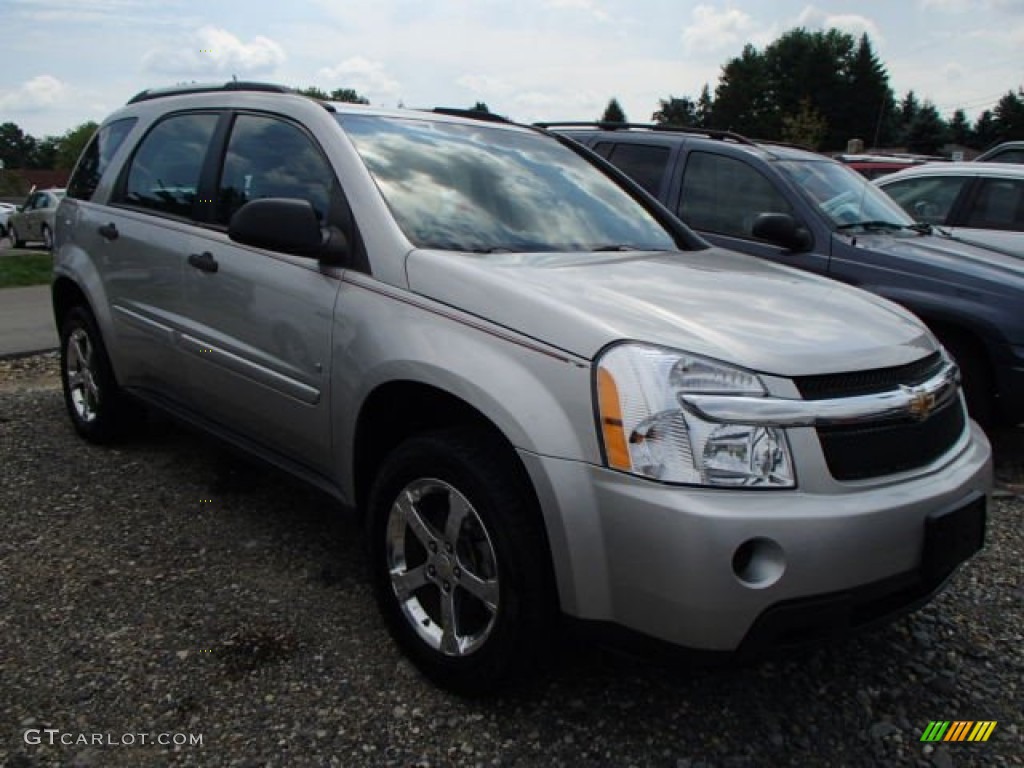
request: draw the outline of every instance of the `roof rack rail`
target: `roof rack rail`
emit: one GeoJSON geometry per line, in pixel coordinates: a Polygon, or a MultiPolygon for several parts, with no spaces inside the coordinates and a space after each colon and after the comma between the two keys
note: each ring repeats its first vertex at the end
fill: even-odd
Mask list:
{"type": "Polygon", "coordinates": [[[296,93],[295,89],[277,84],[247,81],[231,81],[221,84],[187,84],[161,88],[143,90],[131,98],[127,103],[129,105],[145,101],[177,95],[234,91],[248,91],[278,93],[296,93]]]}
{"type": "Polygon", "coordinates": [[[572,121],[568,122],[538,122],[533,124],[542,129],[562,128],[576,128],[587,127],[613,131],[617,130],[642,129],[660,132],[671,132],[701,135],[718,140],[730,140],[742,144],[755,146],[756,142],[740,134],[731,131],[714,129],[707,129],[667,124],[636,123],[596,121],[572,121]]]}
{"type": "Polygon", "coordinates": [[[440,107],[436,107],[429,111],[437,114],[474,119],[489,122],[508,124],[512,124],[512,122],[506,118],[496,114],[477,110],[456,108],[440,107]]]}

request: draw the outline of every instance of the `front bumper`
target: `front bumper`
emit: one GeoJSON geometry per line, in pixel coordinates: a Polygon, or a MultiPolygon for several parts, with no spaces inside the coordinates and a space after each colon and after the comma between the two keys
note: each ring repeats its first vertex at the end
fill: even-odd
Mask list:
{"type": "Polygon", "coordinates": [[[881,585],[894,584],[866,609],[863,601],[848,603],[870,622],[881,618],[879,607],[892,614],[926,600],[949,574],[930,573],[911,584],[924,565],[926,520],[931,516],[960,508],[987,495],[991,487],[991,451],[985,435],[972,422],[970,431],[954,450],[923,471],[869,482],[836,483],[816,471],[792,491],[732,490],[667,486],[597,466],[521,452],[544,510],[563,611],[575,618],[617,625],[682,647],[727,652],[788,635],[787,621],[806,635],[816,614],[825,623],[832,621],[830,611],[801,609],[808,599],[870,595],[881,585]]]}

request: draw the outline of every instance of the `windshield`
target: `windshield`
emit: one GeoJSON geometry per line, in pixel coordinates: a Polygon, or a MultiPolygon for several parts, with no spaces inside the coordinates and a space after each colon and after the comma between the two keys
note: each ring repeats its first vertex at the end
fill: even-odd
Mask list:
{"type": "Polygon", "coordinates": [[[531,132],[419,119],[342,115],[338,116],[403,231],[417,247],[476,252],[531,251],[677,250],[673,236],[643,207],[593,165],[553,139],[531,132]]]}
{"type": "Polygon", "coordinates": [[[915,223],[902,209],[883,192],[858,173],[838,163],[818,160],[787,160],[778,162],[778,166],[822,211],[837,228],[848,229],[859,227],[877,228],[882,227],[897,229],[912,228],[915,223]]]}

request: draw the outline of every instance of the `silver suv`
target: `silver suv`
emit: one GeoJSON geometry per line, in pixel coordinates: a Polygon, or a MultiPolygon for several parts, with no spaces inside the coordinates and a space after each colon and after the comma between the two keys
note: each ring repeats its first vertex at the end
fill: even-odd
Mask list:
{"type": "Polygon", "coordinates": [[[455,691],[482,691],[510,678],[551,644],[559,615],[596,628],[711,652],[745,652],[846,630],[924,603],[982,543],[991,472],[989,444],[965,414],[956,367],[928,331],[908,311],[856,289],[707,245],[636,186],[600,166],[572,142],[538,129],[457,115],[321,103],[270,85],[235,83],[144,92],[105,121],[79,162],[58,215],[53,302],[61,337],[63,385],[70,420],[85,439],[106,442],[132,421],[132,403],[154,404],[313,483],[364,515],[376,594],[393,637],[427,675],[455,691]]]}

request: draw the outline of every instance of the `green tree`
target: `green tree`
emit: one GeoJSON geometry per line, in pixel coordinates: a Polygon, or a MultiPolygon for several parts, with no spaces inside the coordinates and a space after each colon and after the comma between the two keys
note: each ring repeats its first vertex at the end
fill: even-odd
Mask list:
{"type": "Polygon", "coordinates": [[[846,138],[862,138],[868,146],[883,146],[891,142],[895,133],[895,102],[886,69],[874,52],[869,37],[865,34],[860,38],[850,66],[849,79],[842,107],[831,115],[832,119],[842,121],[836,126],[847,134],[846,138]]]}
{"type": "Polygon", "coordinates": [[[911,152],[932,155],[938,154],[945,143],[947,143],[949,134],[947,125],[933,104],[929,101],[925,101],[920,107],[908,128],[906,136],[906,146],[911,152]]]}
{"type": "Polygon", "coordinates": [[[315,86],[310,86],[305,88],[297,88],[296,92],[311,98],[323,101],[335,101],[368,105],[370,103],[368,99],[358,94],[354,89],[348,88],[336,88],[329,93],[315,86]]]}
{"type": "Polygon", "coordinates": [[[971,126],[963,109],[956,109],[949,123],[949,138],[952,143],[963,146],[971,146],[973,139],[971,126]]]}
{"type": "Polygon", "coordinates": [[[618,123],[623,123],[627,122],[626,116],[622,108],[616,98],[612,98],[609,102],[600,120],[601,122],[618,123]]]}
{"type": "Polygon", "coordinates": [[[69,169],[73,168],[86,145],[98,128],[98,124],[92,121],[88,121],[66,132],[58,141],[55,167],[62,169],[69,169]]]}
{"type": "Polygon", "coordinates": [[[752,45],[747,44],[739,57],[731,59],[723,66],[716,89],[711,120],[712,127],[736,131],[766,138],[778,138],[778,134],[772,136],[767,129],[767,116],[773,109],[768,95],[770,90],[763,56],[752,45]]]}
{"type": "Polygon", "coordinates": [[[688,98],[677,98],[669,95],[668,99],[659,99],[659,109],[651,115],[652,121],[660,125],[670,125],[687,127],[697,125],[696,104],[688,98]]]}
{"type": "Polygon", "coordinates": [[[813,150],[817,149],[828,132],[828,126],[826,121],[818,111],[814,109],[809,99],[805,98],[801,103],[799,111],[795,114],[782,116],[782,137],[785,141],[797,144],[813,150]]]}
{"type": "Polygon", "coordinates": [[[49,136],[37,141],[30,164],[32,168],[47,169],[53,169],[58,167],[58,154],[60,146],[61,137],[49,136]]]}
{"type": "Polygon", "coordinates": [[[12,122],[0,123],[0,158],[5,169],[27,168],[32,166],[32,161],[36,148],[36,139],[23,132],[21,128],[12,122]]]}
{"type": "Polygon", "coordinates": [[[334,101],[366,105],[370,104],[369,100],[357,93],[354,89],[348,88],[336,88],[330,92],[330,100],[334,101]]]}
{"type": "Polygon", "coordinates": [[[704,128],[710,128],[714,105],[709,85],[705,83],[698,98],[695,110],[695,118],[697,127],[704,128]]]}
{"type": "Polygon", "coordinates": [[[1024,139],[1024,87],[1015,92],[1009,91],[999,100],[993,111],[995,130],[999,141],[1020,140],[1024,139]]]}
{"type": "Polygon", "coordinates": [[[992,110],[984,110],[977,119],[973,131],[973,136],[974,142],[971,146],[980,149],[986,149],[998,142],[998,132],[992,110]]]}
{"type": "Polygon", "coordinates": [[[478,101],[468,110],[472,112],[477,112],[490,114],[490,111],[486,103],[481,101],[478,101]]]}

